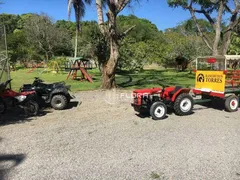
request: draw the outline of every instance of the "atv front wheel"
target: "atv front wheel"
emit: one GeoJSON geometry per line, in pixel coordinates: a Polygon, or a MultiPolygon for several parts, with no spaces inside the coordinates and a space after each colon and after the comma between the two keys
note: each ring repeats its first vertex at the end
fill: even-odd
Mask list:
{"type": "Polygon", "coordinates": [[[68,100],[66,96],[62,95],[54,95],[51,100],[51,106],[56,110],[61,110],[66,109],[68,104],[68,100]]]}
{"type": "Polygon", "coordinates": [[[27,102],[26,103],[24,109],[26,114],[30,116],[36,116],[38,114],[39,110],[39,106],[37,102],[32,100],[27,102]]]}
{"type": "Polygon", "coordinates": [[[194,104],[193,99],[190,95],[186,93],[184,93],[180,94],[175,100],[174,105],[173,109],[174,107],[175,114],[181,116],[188,115],[192,113],[193,105],[194,104]]]}

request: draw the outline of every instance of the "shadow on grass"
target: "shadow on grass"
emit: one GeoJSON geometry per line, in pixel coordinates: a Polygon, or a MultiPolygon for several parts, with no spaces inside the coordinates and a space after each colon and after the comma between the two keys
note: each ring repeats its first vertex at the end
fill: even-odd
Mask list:
{"type": "Polygon", "coordinates": [[[169,86],[179,86],[190,87],[192,84],[192,82],[191,82],[193,78],[192,76],[188,76],[185,74],[174,74],[166,75],[162,73],[164,72],[157,72],[159,73],[147,74],[148,73],[142,74],[118,74],[121,76],[119,76],[117,81],[120,88],[129,88],[133,87],[142,88],[153,86],[162,86],[160,87],[169,86]]]}

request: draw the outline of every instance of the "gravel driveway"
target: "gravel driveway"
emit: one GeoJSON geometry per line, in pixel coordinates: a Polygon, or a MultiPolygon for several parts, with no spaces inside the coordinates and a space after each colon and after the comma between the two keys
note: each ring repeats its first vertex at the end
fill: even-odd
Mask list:
{"type": "Polygon", "coordinates": [[[200,179],[207,180],[240,179],[240,112],[228,113],[221,110],[211,109],[201,106],[195,106],[194,115],[179,117],[172,114],[166,119],[161,121],[155,121],[148,117],[143,118],[137,116],[130,105],[130,92],[127,96],[124,91],[117,91],[117,97],[112,93],[101,91],[76,93],[76,100],[81,100],[82,104],[68,110],[60,111],[47,110],[47,114],[17,123],[0,126],[0,179],[28,180],[43,179],[63,179],[67,180],[72,179],[82,180],[89,179],[117,180],[126,179],[132,180],[165,179],[177,179],[181,180],[200,179]]]}

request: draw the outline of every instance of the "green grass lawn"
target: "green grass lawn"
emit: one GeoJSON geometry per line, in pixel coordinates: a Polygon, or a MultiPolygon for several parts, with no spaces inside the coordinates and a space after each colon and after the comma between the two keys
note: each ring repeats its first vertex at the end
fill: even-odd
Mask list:
{"type": "MultiPolygon", "coordinates": [[[[180,85],[186,87],[193,86],[194,82],[194,75],[187,72],[177,72],[173,70],[144,70],[143,72],[134,74],[122,73],[116,75],[116,80],[119,88],[128,89],[146,88],[151,87],[157,87],[165,85],[180,85]]],[[[88,81],[66,80],[67,72],[59,73],[60,74],[52,73],[42,73],[43,69],[38,69],[31,73],[27,73],[30,69],[22,69],[15,71],[11,72],[11,78],[13,79],[12,84],[12,89],[17,90],[23,85],[21,84],[32,83],[35,77],[39,77],[48,83],[60,81],[64,81],[71,86],[71,91],[82,91],[99,89],[101,82],[101,75],[97,69],[89,70],[89,74],[93,76],[93,83],[89,83],[88,81]]],[[[80,76],[80,71],[79,74],[80,76]]]]}

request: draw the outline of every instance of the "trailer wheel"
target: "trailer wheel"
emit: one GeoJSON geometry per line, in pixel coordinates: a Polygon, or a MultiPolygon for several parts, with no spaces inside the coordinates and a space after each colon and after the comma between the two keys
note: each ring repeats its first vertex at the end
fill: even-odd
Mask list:
{"type": "Polygon", "coordinates": [[[167,109],[166,105],[164,103],[160,102],[156,102],[152,104],[150,108],[150,113],[151,117],[155,120],[160,120],[165,118],[166,117],[167,109]]]}
{"type": "Polygon", "coordinates": [[[236,95],[232,95],[228,97],[227,97],[225,101],[225,107],[226,111],[230,112],[234,112],[238,110],[239,104],[239,99],[236,95]]]}
{"type": "Polygon", "coordinates": [[[188,115],[192,113],[193,105],[194,104],[193,99],[190,95],[186,93],[183,93],[179,95],[175,100],[173,108],[174,108],[175,114],[181,116],[188,115]]]}

